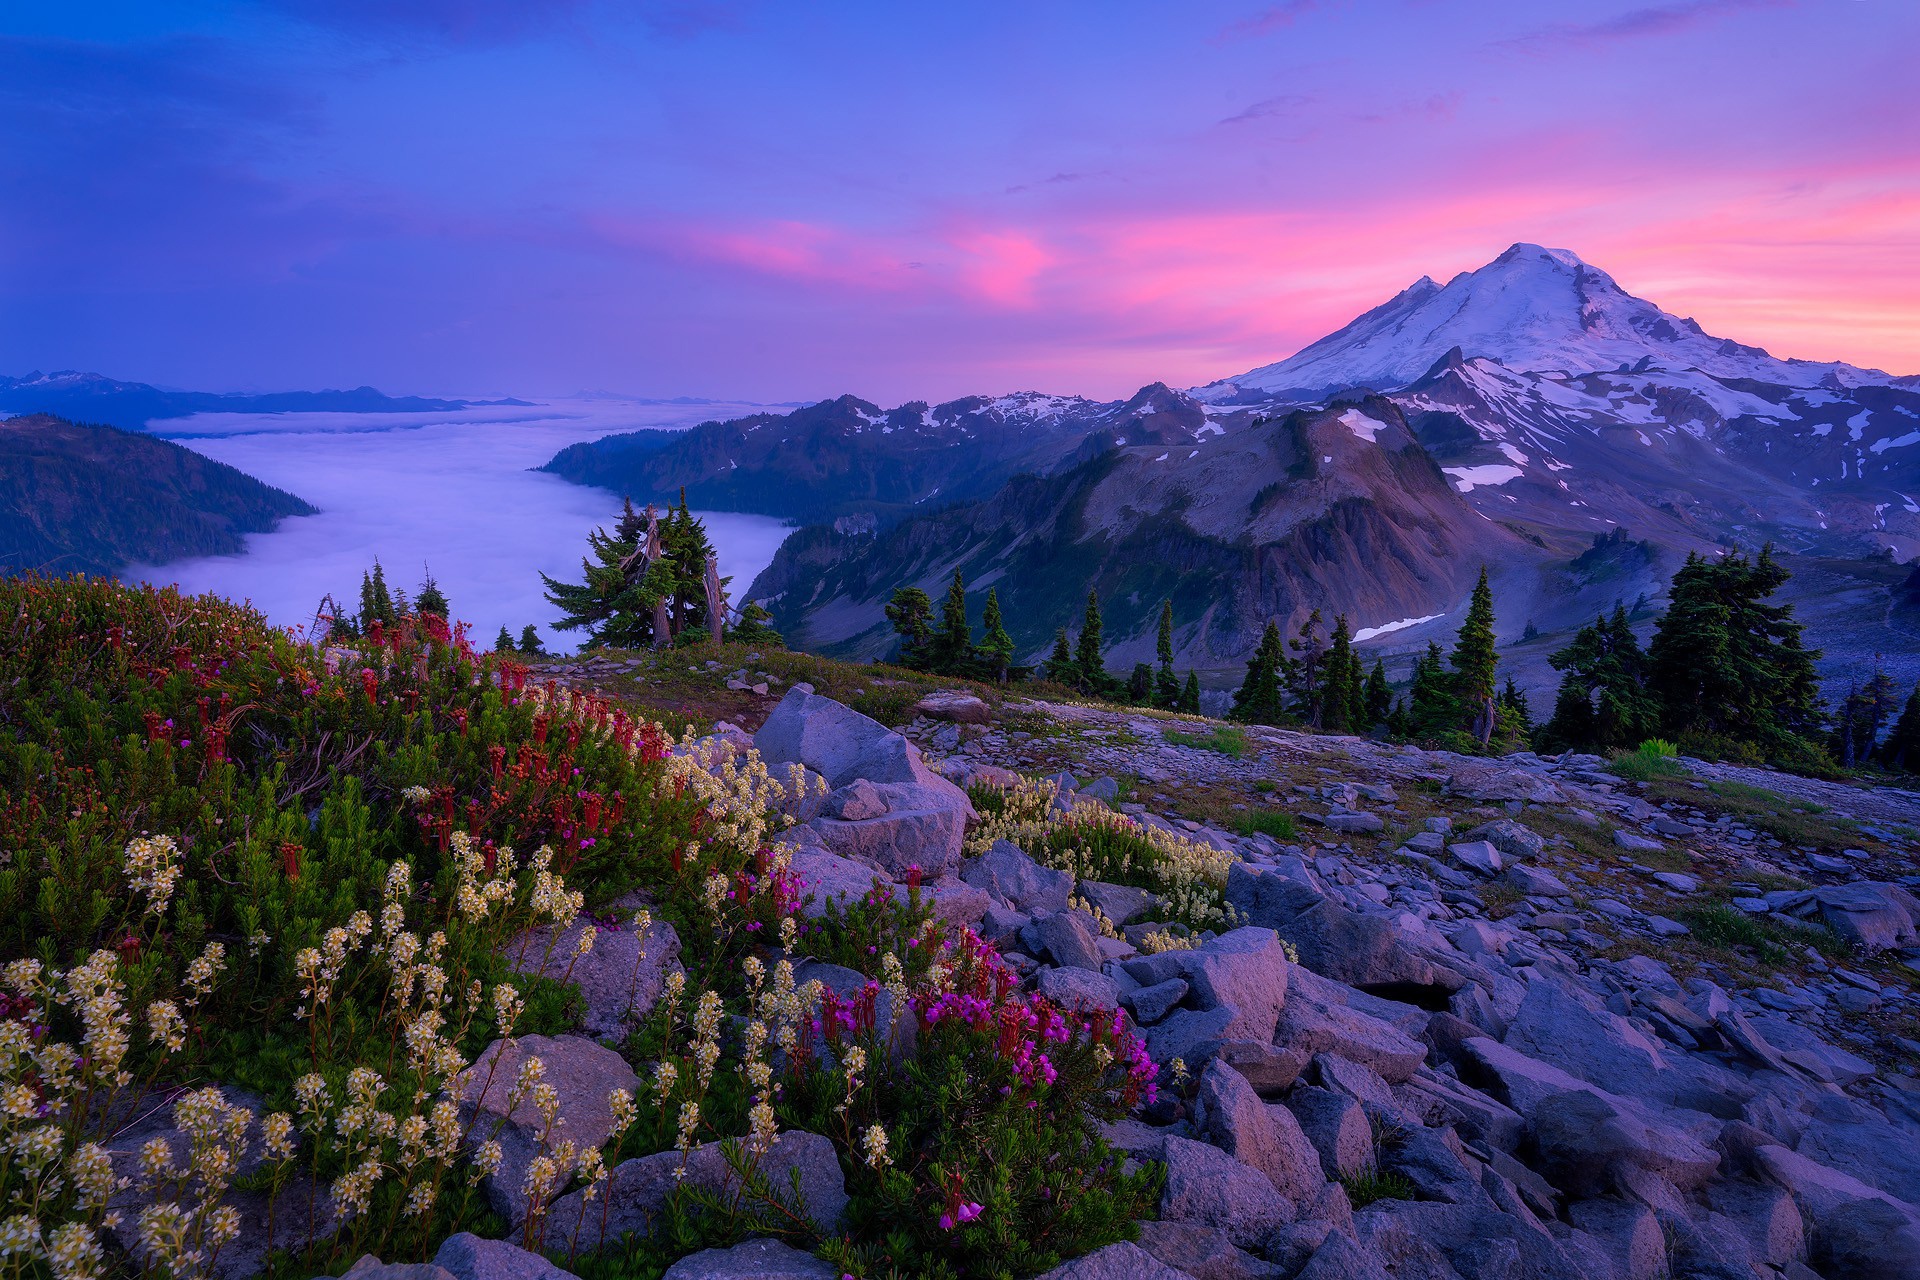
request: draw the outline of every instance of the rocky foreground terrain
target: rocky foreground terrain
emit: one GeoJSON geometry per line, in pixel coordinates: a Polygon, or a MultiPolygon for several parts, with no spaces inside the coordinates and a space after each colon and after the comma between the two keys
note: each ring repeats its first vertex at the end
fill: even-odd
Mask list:
{"type": "MultiPolygon", "coordinates": [[[[937,694],[921,699],[903,735],[766,672],[739,672],[733,684],[769,686],[757,735],[724,723],[700,747],[805,764],[831,786],[820,813],[787,835],[816,902],[865,893],[877,880],[924,881],[942,916],[977,928],[1036,989],[1069,1006],[1118,1010],[1142,1030],[1169,1089],[1109,1137],[1135,1160],[1165,1162],[1165,1191],[1136,1243],[1114,1244],[1058,1268],[1054,1277],[1379,1278],[1911,1277],[1920,1274],[1919,904],[1913,859],[1920,795],[1688,762],[1676,779],[1634,783],[1596,757],[1476,759],[1382,744],[1106,709],[937,694]],[[1008,840],[983,845],[981,815],[956,786],[1001,787],[1053,773],[1055,815],[1069,823],[1110,808],[1223,854],[1228,921],[1171,945],[1153,893],[1056,871],[1008,840]]],[[[681,1259],[669,1276],[822,1276],[834,1268],[767,1240],[681,1259]]],[[[832,1212],[837,1171],[796,1151],[813,1212],[832,1212]]]]}

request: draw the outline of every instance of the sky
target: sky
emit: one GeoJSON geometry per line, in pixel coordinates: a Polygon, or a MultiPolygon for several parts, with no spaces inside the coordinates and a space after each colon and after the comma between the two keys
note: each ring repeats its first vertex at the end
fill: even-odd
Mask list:
{"type": "Polygon", "coordinates": [[[1442,280],[1524,240],[1573,249],[1629,289],[1722,334],[1788,355],[1920,373],[1920,120],[1910,90],[1920,19],[1914,0],[1332,0],[930,4],[673,0],[281,0],[265,3],[6,0],[0,12],[0,373],[73,367],[199,391],[375,385],[393,394],[562,395],[582,390],[786,401],[853,393],[884,403],[1032,389],[1112,398],[1152,381],[1189,386],[1282,358],[1426,274],[1442,280]]]}

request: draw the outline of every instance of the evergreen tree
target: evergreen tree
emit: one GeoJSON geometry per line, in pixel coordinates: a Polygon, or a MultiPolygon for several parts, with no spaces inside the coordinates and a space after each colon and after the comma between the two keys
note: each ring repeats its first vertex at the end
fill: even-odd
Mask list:
{"type": "Polygon", "coordinates": [[[1630,749],[1659,733],[1659,705],[1647,688],[1647,662],[1623,605],[1617,605],[1611,618],[1599,618],[1579,631],[1568,646],[1548,656],[1550,664],[1564,673],[1551,718],[1540,730],[1540,748],[1548,751],[1630,749]]]}
{"type": "Polygon", "coordinates": [[[1076,642],[1075,659],[1082,686],[1090,692],[1100,693],[1112,683],[1105,668],[1102,650],[1102,622],[1097,593],[1090,590],[1081,630],[1076,642]]]}
{"type": "Polygon", "coordinates": [[[389,628],[397,622],[398,614],[394,600],[386,581],[383,567],[376,556],[371,572],[363,574],[361,593],[361,606],[358,622],[359,628],[363,633],[376,621],[389,628]]]}
{"type": "Polygon", "coordinates": [[[1490,741],[1495,723],[1496,664],[1493,603],[1487,572],[1483,566],[1472,595],[1466,617],[1458,633],[1452,658],[1455,696],[1466,731],[1484,748],[1490,741]]]}
{"type": "Polygon", "coordinates": [[[1769,544],[1753,561],[1736,552],[1712,560],[1693,554],[1675,575],[1669,590],[1669,604],[1647,653],[1648,687],[1659,703],[1664,735],[1676,739],[1715,739],[1752,748],[1779,762],[1817,759],[1825,718],[1814,664],[1821,653],[1805,648],[1792,606],[1765,603],[1790,577],[1775,561],[1769,544]]]}
{"type": "Polygon", "coordinates": [[[1177,710],[1191,714],[1200,714],[1200,690],[1196,672],[1190,671],[1179,699],[1177,710]]]}
{"type": "Polygon", "coordinates": [[[1150,705],[1153,697],[1154,689],[1154,670],[1148,663],[1140,662],[1135,665],[1127,681],[1127,695],[1129,702],[1138,705],[1150,705]]]}
{"type": "Polygon", "coordinates": [[[516,651],[515,643],[506,625],[502,624],[493,646],[495,653],[512,653],[516,651]]]}
{"type": "MultiPolygon", "coordinates": [[[[688,507],[685,488],[681,486],[678,503],[661,522],[661,536],[664,552],[672,568],[671,626],[675,635],[702,630],[707,624],[706,562],[712,546],[701,521],[692,515],[688,507]]],[[[645,521],[642,516],[639,523],[644,534],[645,521]]],[[[731,579],[722,578],[723,586],[731,579]]]]}
{"type": "Polygon", "coordinates": [[[942,674],[957,675],[968,674],[973,662],[973,642],[970,624],[968,620],[964,581],[960,570],[956,566],[947,595],[942,605],[939,631],[934,639],[934,669],[942,674]]]}
{"type": "Polygon", "coordinates": [[[1078,684],[1080,673],[1069,646],[1067,629],[1063,626],[1057,629],[1052,651],[1044,666],[1046,679],[1063,684],[1078,684]]]}
{"type": "Polygon", "coordinates": [[[900,638],[895,660],[901,665],[916,670],[928,670],[933,660],[932,605],[927,593],[916,586],[897,589],[885,607],[886,616],[900,638]]]}
{"type": "MultiPolygon", "coordinates": [[[[1230,718],[1248,723],[1280,724],[1286,717],[1281,681],[1282,665],[1285,660],[1285,649],[1277,621],[1269,621],[1254,655],[1248,660],[1246,676],[1234,699],[1230,718]]],[[[1189,687],[1197,694],[1197,682],[1190,672],[1189,687]]]]}
{"type": "Polygon", "coordinates": [[[529,623],[524,626],[519,639],[518,650],[524,654],[542,654],[545,650],[535,624],[529,623]]]}
{"type": "Polygon", "coordinates": [[[1437,643],[1430,641],[1427,650],[1416,662],[1403,716],[1404,735],[1419,738],[1431,738],[1456,728],[1460,717],[1453,684],[1445,668],[1443,654],[1437,643]]]}
{"type": "Polygon", "coordinates": [[[1288,644],[1291,654],[1282,653],[1278,671],[1280,682],[1290,699],[1292,714],[1309,725],[1320,728],[1322,721],[1322,686],[1324,678],[1322,664],[1326,651],[1326,643],[1320,635],[1321,614],[1316,608],[1302,623],[1293,639],[1288,644]]]}
{"type": "Polygon", "coordinates": [[[422,614],[432,613],[445,620],[450,620],[450,604],[428,568],[425,575],[425,579],[419,588],[413,603],[415,611],[422,614]]]}
{"type": "Polygon", "coordinates": [[[749,600],[741,609],[738,620],[727,630],[726,638],[730,642],[769,648],[784,647],[783,637],[772,625],[772,614],[757,602],[749,600]]]}
{"type": "Polygon", "coordinates": [[[982,622],[983,634],[977,651],[987,672],[993,679],[1004,681],[1007,677],[1015,650],[1014,642],[1005,628],[996,589],[990,588],[984,609],[982,622]]]}
{"type": "Polygon", "coordinates": [[[1368,678],[1363,696],[1366,726],[1370,728],[1387,723],[1391,717],[1393,706],[1393,696],[1382,659],[1377,659],[1368,678]]]}
{"type": "Polygon", "coordinates": [[[644,558],[636,555],[645,524],[640,522],[637,536],[621,536],[634,533],[634,523],[624,515],[613,534],[600,527],[589,534],[589,556],[582,559],[584,582],[564,583],[542,574],[546,597],[563,615],[554,625],[560,630],[585,630],[589,643],[618,648],[647,648],[654,642],[653,605],[673,592],[675,579],[671,565],[665,559],[645,568],[644,558]]]}
{"type": "Polygon", "coordinates": [[[1328,731],[1344,732],[1357,727],[1364,714],[1364,691],[1356,657],[1352,649],[1351,633],[1346,615],[1336,615],[1335,625],[1324,661],[1325,676],[1320,696],[1320,726],[1328,731]]]}
{"type": "Polygon", "coordinates": [[[1173,616],[1170,600],[1164,600],[1159,622],[1156,649],[1158,668],[1155,678],[1154,701],[1156,705],[1168,709],[1176,708],[1180,694],[1180,685],[1173,669],[1174,646],[1173,637],[1173,616]]]}
{"type": "Polygon", "coordinates": [[[1877,653],[1871,674],[1865,683],[1853,682],[1837,713],[1834,729],[1827,748],[1842,767],[1852,768],[1873,757],[1883,728],[1894,718],[1896,697],[1892,680],[1882,667],[1877,653]]]}
{"type": "Polygon", "coordinates": [[[1880,746],[1877,755],[1880,762],[1888,768],[1910,772],[1920,772],[1920,683],[1916,683],[1892,729],[1880,746]]]}

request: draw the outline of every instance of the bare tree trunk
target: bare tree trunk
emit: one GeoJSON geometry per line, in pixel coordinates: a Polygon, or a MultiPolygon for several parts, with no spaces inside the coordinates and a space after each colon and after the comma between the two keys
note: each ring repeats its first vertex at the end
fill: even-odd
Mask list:
{"type": "Polygon", "coordinates": [[[713,640],[717,647],[724,643],[725,596],[718,569],[717,554],[708,553],[705,569],[705,583],[709,624],[713,640]]]}

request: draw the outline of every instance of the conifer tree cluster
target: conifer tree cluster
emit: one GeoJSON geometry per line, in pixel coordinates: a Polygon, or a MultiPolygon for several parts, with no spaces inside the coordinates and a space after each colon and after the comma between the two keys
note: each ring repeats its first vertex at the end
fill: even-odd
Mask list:
{"type": "Polygon", "coordinates": [[[1584,628],[1549,660],[1563,675],[1552,718],[1539,730],[1539,746],[1548,750],[1630,748],[1657,734],[1696,751],[1761,759],[1792,766],[1818,763],[1826,752],[1843,763],[1861,762],[1882,750],[1875,744],[1881,729],[1893,716],[1894,689],[1881,671],[1851,692],[1830,734],[1814,665],[1821,653],[1806,647],[1791,605],[1768,602],[1789,577],[1768,546],[1753,558],[1734,552],[1712,558],[1691,553],[1671,581],[1668,607],[1643,651],[1622,608],[1584,628]]]}
{"type": "Polygon", "coordinates": [[[405,619],[427,614],[435,615],[444,622],[451,620],[451,605],[428,566],[423,581],[411,599],[404,590],[389,585],[383,565],[376,556],[371,568],[363,572],[357,613],[346,613],[329,594],[322,606],[329,623],[329,636],[342,640],[353,640],[365,636],[376,621],[386,628],[394,628],[405,619]]]}
{"type": "Polygon", "coordinates": [[[982,634],[978,641],[974,639],[963,573],[956,567],[936,624],[932,603],[926,592],[914,586],[896,590],[886,607],[886,614],[899,639],[894,659],[901,666],[936,674],[995,681],[1026,678],[1031,669],[1013,665],[1014,643],[1006,629],[996,590],[990,587],[982,614],[982,634]]]}

